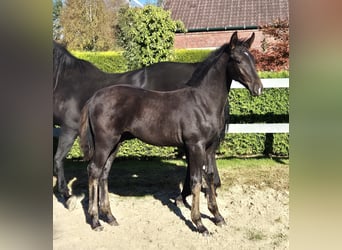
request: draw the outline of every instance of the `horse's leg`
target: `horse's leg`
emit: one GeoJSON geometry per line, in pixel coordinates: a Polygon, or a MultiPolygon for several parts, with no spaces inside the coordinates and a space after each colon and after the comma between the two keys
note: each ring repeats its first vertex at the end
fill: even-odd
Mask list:
{"type": "Polygon", "coordinates": [[[61,133],[58,139],[58,145],[57,150],[54,157],[54,171],[57,176],[57,189],[59,193],[61,193],[67,200],[70,196],[69,189],[68,189],[64,174],[64,170],[63,161],[67,154],[71,148],[76,137],[78,133],[78,131],[64,126],[64,127],[61,128],[61,133]]]}
{"type": "MultiPolygon", "coordinates": [[[[186,197],[190,195],[191,194],[190,181],[190,173],[189,164],[187,160],[187,170],[185,180],[183,184],[183,187],[182,191],[180,195],[176,197],[175,202],[177,206],[183,206],[187,204],[186,197]]],[[[212,155],[213,159],[212,161],[208,161],[208,164],[212,167],[214,174],[213,178],[215,190],[215,194],[217,197],[216,189],[221,186],[221,182],[216,163],[215,156],[216,151],[219,145],[219,139],[217,142],[213,144],[212,149],[212,155]]],[[[210,190],[205,190],[205,191],[206,196],[209,191],[210,190]]],[[[188,160],[188,155],[186,151],[186,156],[188,160]]]]}
{"type": "MultiPolygon", "coordinates": [[[[186,197],[190,195],[191,194],[190,181],[190,172],[189,168],[188,155],[187,151],[185,151],[187,162],[187,170],[185,180],[184,182],[182,191],[180,195],[176,197],[175,202],[177,206],[182,206],[186,204],[187,204],[186,199],[186,197]]],[[[209,161],[208,164],[211,164],[214,172],[214,176],[213,178],[215,190],[215,194],[217,197],[216,189],[221,186],[221,182],[217,167],[215,157],[213,161],[209,161]]],[[[223,127],[222,132],[221,130],[220,136],[217,140],[211,147],[211,151],[213,155],[214,158],[215,156],[216,151],[218,148],[220,143],[224,138],[225,131],[225,127],[223,127]]],[[[228,103],[225,107],[225,122],[229,123],[228,122],[229,110],[229,106],[228,103]]],[[[205,190],[205,194],[209,191],[205,190]]]]}
{"type": "Polygon", "coordinates": [[[219,212],[216,200],[214,183],[213,180],[213,173],[209,174],[206,173],[205,176],[206,174],[205,178],[208,183],[208,194],[206,195],[207,197],[208,208],[210,212],[214,215],[214,223],[219,226],[225,225],[226,223],[224,219],[220,213],[219,212]]]}
{"type": "MultiPolygon", "coordinates": [[[[214,191],[215,196],[217,196],[216,189],[221,186],[221,182],[217,167],[215,156],[216,156],[216,152],[219,146],[220,141],[218,138],[217,141],[212,144],[207,151],[208,153],[208,165],[211,170],[212,168],[213,173],[214,191]]],[[[208,189],[207,191],[209,191],[208,189]]],[[[209,186],[208,187],[209,189],[209,186]]],[[[207,192],[206,193],[207,195],[207,192]]]]}
{"type": "Polygon", "coordinates": [[[190,178],[189,158],[189,156],[187,150],[185,152],[186,156],[187,166],[187,170],[185,180],[183,184],[182,190],[180,195],[176,197],[175,202],[177,206],[183,206],[187,204],[186,197],[190,195],[191,195],[190,178]]]}
{"type": "Polygon", "coordinates": [[[205,167],[206,163],[204,145],[194,144],[187,147],[189,159],[190,176],[190,180],[192,196],[191,214],[191,218],[193,222],[196,226],[199,232],[205,235],[209,234],[208,230],[203,224],[201,220],[201,216],[199,208],[199,203],[201,187],[202,177],[202,168],[205,167]]]}
{"type": "Polygon", "coordinates": [[[208,206],[209,211],[214,215],[214,220],[215,224],[220,226],[226,224],[225,220],[224,219],[219,212],[216,200],[216,188],[214,180],[216,172],[218,179],[219,177],[217,170],[215,155],[216,147],[215,145],[212,145],[207,151],[208,166],[204,171],[204,178],[206,182],[207,186],[207,190],[206,194],[208,206]]]}
{"type": "MultiPolygon", "coordinates": [[[[228,131],[230,117],[229,114],[230,110],[230,106],[228,100],[227,101],[224,107],[224,125],[221,130],[219,137],[217,140],[213,145],[214,148],[211,149],[214,155],[220,144],[225,138],[226,131],[228,131]]],[[[216,189],[221,186],[221,183],[217,168],[215,159],[214,161],[212,161],[214,173],[214,180],[213,178],[215,189],[215,195],[217,195],[216,193],[216,189]]]]}
{"type": "Polygon", "coordinates": [[[96,231],[101,231],[103,228],[99,221],[99,214],[98,210],[99,200],[99,186],[101,181],[100,179],[103,173],[106,166],[107,161],[110,155],[112,147],[107,145],[112,138],[104,136],[105,139],[101,139],[100,135],[95,143],[96,146],[93,158],[91,162],[88,166],[89,188],[89,201],[88,212],[90,216],[90,221],[92,229],[96,231]]]}
{"type": "Polygon", "coordinates": [[[100,178],[99,197],[100,201],[99,199],[100,210],[102,214],[110,225],[114,226],[119,225],[116,219],[113,215],[111,211],[109,199],[108,186],[108,177],[113,161],[114,160],[119,148],[119,145],[117,145],[115,150],[114,151],[110,156],[107,161],[101,176],[100,178]]]}
{"type": "Polygon", "coordinates": [[[214,154],[214,158],[212,163],[210,164],[213,164],[213,171],[214,171],[213,175],[214,191],[215,196],[217,196],[216,189],[221,186],[221,182],[217,167],[216,161],[215,158],[215,152],[214,154]]]}
{"type": "Polygon", "coordinates": [[[226,132],[227,132],[229,128],[230,114],[229,115],[230,111],[230,106],[228,100],[227,101],[224,107],[224,125],[222,129],[221,130],[220,134],[219,143],[223,141],[225,138],[226,132]]]}
{"type": "Polygon", "coordinates": [[[98,182],[101,171],[102,170],[98,168],[93,161],[91,162],[90,162],[88,166],[89,186],[89,195],[88,212],[90,216],[90,221],[92,229],[99,231],[103,230],[103,228],[100,223],[99,221],[98,208],[98,186],[99,186],[98,182]]]}

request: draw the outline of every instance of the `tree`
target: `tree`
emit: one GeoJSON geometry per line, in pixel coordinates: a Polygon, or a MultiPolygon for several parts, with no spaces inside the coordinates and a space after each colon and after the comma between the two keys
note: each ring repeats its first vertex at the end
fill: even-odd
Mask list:
{"type": "Polygon", "coordinates": [[[143,8],[123,8],[120,10],[117,28],[117,38],[120,46],[125,49],[124,56],[126,58],[129,69],[134,69],[150,65],[157,62],[170,60],[171,52],[174,42],[174,34],[177,29],[184,30],[184,24],[180,21],[176,21],[172,20],[170,12],[156,6],[148,5],[143,8]]]}
{"type": "Polygon", "coordinates": [[[262,47],[263,51],[253,50],[253,53],[256,59],[257,69],[263,71],[272,71],[289,70],[289,24],[288,20],[284,20],[276,19],[272,24],[266,25],[261,26],[260,28],[264,35],[268,36],[271,42],[267,42],[264,39],[262,47]]]}
{"type": "Polygon", "coordinates": [[[164,1],[165,0],[157,0],[156,5],[160,7],[163,7],[164,1]]]}
{"type": "Polygon", "coordinates": [[[61,12],[60,22],[63,28],[63,39],[69,49],[84,50],[96,51],[99,50],[107,50],[115,48],[115,38],[114,29],[116,16],[115,13],[115,5],[121,5],[126,1],[120,0],[121,1],[107,0],[66,0],[61,12]]]}
{"type": "Polygon", "coordinates": [[[52,13],[53,23],[53,39],[56,40],[61,40],[62,38],[62,28],[60,22],[60,14],[63,4],[62,0],[53,0],[53,9],[52,13]]]}

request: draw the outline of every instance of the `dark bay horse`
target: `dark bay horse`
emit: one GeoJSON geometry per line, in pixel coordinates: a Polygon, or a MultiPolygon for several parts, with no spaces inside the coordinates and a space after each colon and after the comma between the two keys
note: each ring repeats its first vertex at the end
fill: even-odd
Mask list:
{"type": "MultiPolygon", "coordinates": [[[[198,63],[183,63],[165,62],[152,65],[141,69],[119,74],[111,73],[106,73],[100,70],[88,61],[79,59],[70,54],[64,47],[55,42],[53,44],[53,117],[54,125],[60,125],[60,134],[58,142],[57,150],[54,157],[54,172],[57,177],[57,183],[58,191],[66,198],[70,197],[64,174],[63,161],[73,144],[78,134],[80,114],[82,108],[88,99],[98,90],[107,86],[119,84],[128,84],[150,90],[159,90],[166,91],[184,88],[186,83],[190,78],[198,63]]],[[[215,174],[215,185],[220,187],[220,180],[218,174],[215,174]]],[[[184,197],[190,194],[190,188],[189,187],[182,191],[184,197]]],[[[224,126],[220,137],[224,138],[224,126]]],[[[226,116],[228,117],[229,112],[227,107],[226,116]]],[[[189,179],[189,171],[186,178],[189,179]]]]}
{"type": "Polygon", "coordinates": [[[207,188],[207,199],[209,211],[214,215],[214,221],[218,226],[226,223],[219,211],[216,201],[214,181],[215,152],[222,127],[224,123],[224,109],[232,80],[240,81],[254,96],[260,95],[263,88],[261,81],[256,72],[254,59],[248,50],[254,39],[254,33],[248,40],[239,40],[235,31],[229,43],[223,45],[198,66],[188,82],[186,88],[167,92],[153,91],[146,90],[128,85],[119,85],[107,87],[96,92],[89,100],[82,110],[80,130],[80,143],[86,159],[90,160],[88,167],[89,185],[89,205],[88,209],[91,227],[96,230],[101,230],[98,207],[105,220],[112,225],[118,224],[111,211],[108,194],[108,177],[111,166],[121,142],[133,138],[137,138],[147,143],[160,146],[176,146],[185,148],[190,176],[190,184],[192,196],[191,218],[200,233],[209,234],[208,230],[202,223],[199,208],[199,197],[202,184],[202,179],[207,188]]]}

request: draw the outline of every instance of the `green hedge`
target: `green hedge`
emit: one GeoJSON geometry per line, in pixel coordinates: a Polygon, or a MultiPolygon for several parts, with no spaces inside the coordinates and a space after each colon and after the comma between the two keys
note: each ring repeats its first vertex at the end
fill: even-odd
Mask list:
{"type": "MultiPolygon", "coordinates": [[[[89,61],[102,70],[106,72],[113,73],[119,73],[127,71],[127,63],[123,56],[123,51],[94,52],[72,51],[72,54],[79,58],[89,61]]],[[[205,49],[201,50],[197,49],[178,49],[173,52],[172,61],[189,63],[192,62],[199,62],[204,60],[209,54],[213,50],[205,49]]],[[[289,71],[281,71],[279,72],[259,72],[259,76],[262,78],[289,78],[289,71]]]]}
{"type": "MultiPolygon", "coordinates": [[[[251,97],[247,89],[232,89],[229,95],[230,107],[230,123],[251,123],[255,122],[262,123],[289,123],[289,88],[280,88],[278,89],[265,89],[263,94],[258,97],[251,97]]],[[[289,134],[227,134],[218,151],[218,156],[225,157],[247,155],[268,155],[268,154],[285,156],[289,156],[289,134]]],[[[133,140],[124,142],[119,151],[118,156],[125,157],[151,157],[174,158],[178,155],[178,149],[171,147],[157,147],[146,144],[138,140],[133,140]]],[[[87,60],[91,62],[102,70],[108,72],[125,72],[127,67],[121,52],[71,52],[77,57],[87,60]]],[[[173,61],[182,62],[198,62],[204,60],[211,50],[175,50],[173,57],[173,61]]],[[[280,72],[259,72],[260,78],[276,78],[289,77],[288,71],[280,72]]],[[[83,157],[77,141],[68,155],[68,158],[74,158],[83,157]]]]}
{"type": "Polygon", "coordinates": [[[204,60],[209,54],[212,51],[207,49],[200,50],[178,49],[179,50],[175,50],[173,54],[173,61],[178,62],[189,63],[196,62],[200,62],[204,60]]]}
{"type": "Polygon", "coordinates": [[[72,54],[78,58],[86,60],[92,63],[97,67],[106,72],[113,73],[117,73],[126,72],[127,70],[126,60],[124,58],[121,51],[119,52],[115,51],[101,52],[88,52],[72,51],[72,54]]]}

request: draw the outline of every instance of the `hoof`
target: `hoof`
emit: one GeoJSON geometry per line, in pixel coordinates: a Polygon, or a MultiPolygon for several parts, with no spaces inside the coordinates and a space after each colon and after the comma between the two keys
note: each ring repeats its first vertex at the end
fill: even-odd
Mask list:
{"type": "Polygon", "coordinates": [[[206,230],[208,229],[203,226],[202,226],[198,228],[198,232],[202,234],[204,236],[209,236],[210,234],[208,230],[206,230]]]}
{"type": "Polygon", "coordinates": [[[215,225],[221,227],[225,225],[227,225],[227,224],[224,219],[223,217],[222,217],[218,219],[214,219],[214,221],[215,225]]]}
{"type": "Polygon", "coordinates": [[[77,203],[77,197],[75,196],[70,196],[66,201],[66,207],[69,211],[73,211],[76,207],[77,203]]]}
{"type": "Polygon", "coordinates": [[[203,237],[208,237],[212,235],[208,230],[206,231],[201,233],[203,237]]]}
{"type": "Polygon", "coordinates": [[[109,225],[114,226],[118,226],[119,224],[115,219],[113,220],[108,222],[109,225]]]}
{"type": "Polygon", "coordinates": [[[80,202],[84,199],[85,195],[83,194],[79,195],[81,196],[76,196],[74,195],[70,196],[68,200],[66,202],[66,206],[69,211],[73,211],[78,206],[78,202],[80,202]]]}
{"type": "Polygon", "coordinates": [[[72,195],[70,193],[68,188],[66,187],[62,188],[57,188],[58,193],[66,200],[70,198],[72,195]]]}
{"type": "Polygon", "coordinates": [[[100,225],[98,226],[97,226],[94,228],[93,229],[94,231],[99,232],[103,231],[104,227],[100,225]]]}
{"type": "Polygon", "coordinates": [[[73,195],[70,195],[68,191],[62,194],[62,196],[63,196],[65,200],[67,200],[73,195]]]}
{"type": "Polygon", "coordinates": [[[103,230],[104,228],[100,223],[98,220],[99,219],[92,218],[92,222],[90,223],[91,227],[94,231],[98,231],[98,232],[103,230]]]}
{"type": "Polygon", "coordinates": [[[182,196],[180,194],[177,198],[176,196],[175,202],[174,204],[178,207],[185,207],[186,205],[186,201],[184,201],[182,196]]]}
{"type": "Polygon", "coordinates": [[[221,227],[226,225],[228,224],[224,221],[226,220],[220,220],[222,221],[215,222],[216,226],[217,226],[221,227]]]}

